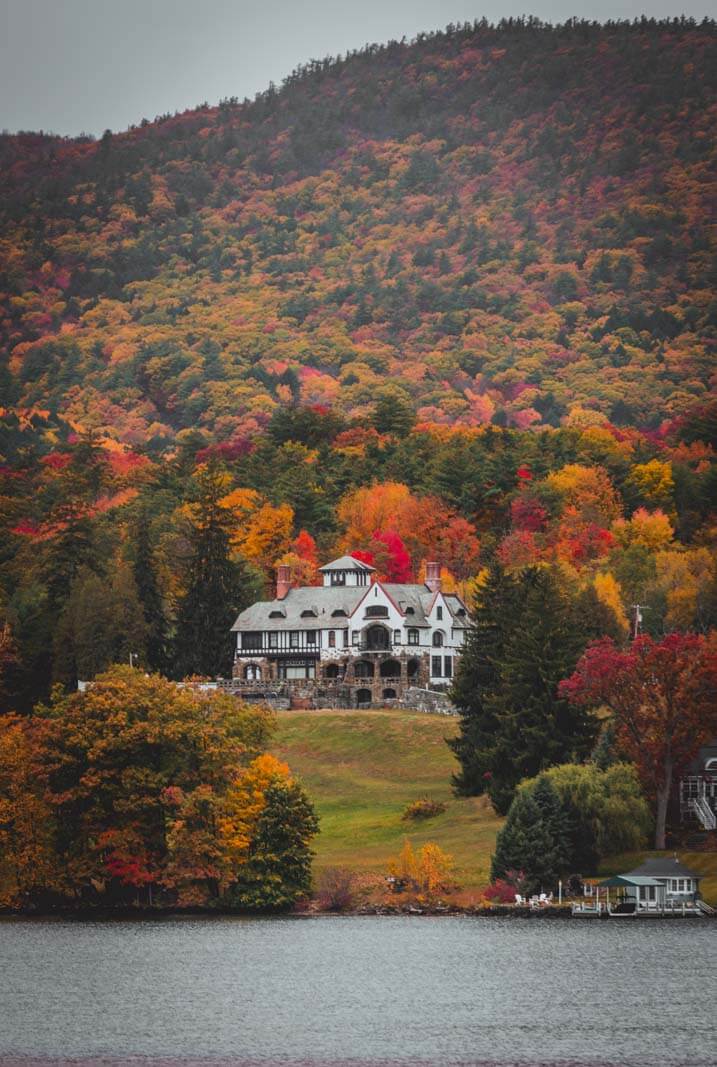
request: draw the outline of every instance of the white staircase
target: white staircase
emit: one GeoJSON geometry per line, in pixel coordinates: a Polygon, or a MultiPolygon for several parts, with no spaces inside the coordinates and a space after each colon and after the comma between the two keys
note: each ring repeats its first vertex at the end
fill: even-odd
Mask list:
{"type": "Polygon", "coordinates": [[[685,776],[681,781],[680,798],[680,806],[683,819],[687,816],[694,817],[707,832],[717,829],[717,783],[712,777],[708,779],[701,775],[685,776]]]}
{"type": "Polygon", "coordinates": [[[692,799],[691,807],[696,817],[706,831],[717,829],[717,816],[708,803],[704,794],[692,799]]]}
{"type": "Polygon", "coordinates": [[[698,909],[701,913],[706,915],[713,916],[716,914],[715,909],[700,899],[695,901],[695,902],[698,909]]]}

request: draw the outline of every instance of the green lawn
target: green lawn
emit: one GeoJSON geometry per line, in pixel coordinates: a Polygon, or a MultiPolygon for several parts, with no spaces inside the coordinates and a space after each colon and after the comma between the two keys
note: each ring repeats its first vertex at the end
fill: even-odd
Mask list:
{"type": "MultiPolygon", "coordinates": [[[[275,754],[286,761],[305,784],[321,819],[321,831],[315,842],[315,871],[331,866],[344,866],[369,875],[384,875],[388,860],[398,854],[407,835],[416,847],[432,839],[455,858],[457,880],[464,889],[472,890],[487,884],[495,836],[502,822],[484,798],[455,798],[449,783],[457,764],[444,739],[455,734],[459,725],[455,718],[394,710],[374,711],[287,711],[278,714],[278,731],[272,748],[275,754]],[[400,818],[407,804],[423,795],[446,803],[445,813],[424,822],[404,821],[400,818]]],[[[687,865],[703,873],[702,892],[707,901],[717,906],[717,853],[681,852],[678,857],[687,865]]],[[[629,870],[654,852],[645,852],[604,859],[599,870],[606,875],[629,870]]]]}
{"type": "Polygon", "coordinates": [[[331,866],[345,866],[366,874],[385,874],[388,860],[398,854],[407,835],[416,848],[431,839],[454,857],[456,880],[467,890],[486,884],[496,833],[502,823],[484,798],[456,798],[451,793],[450,778],[458,764],[444,740],[457,732],[456,718],[394,710],[376,711],[285,711],[278,715],[278,731],[271,751],[289,764],[306,786],[321,819],[321,831],[315,842],[315,871],[331,866]],[[425,821],[402,821],[401,816],[408,803],[424,796],[446,803],[446,812],[425,821]]]}

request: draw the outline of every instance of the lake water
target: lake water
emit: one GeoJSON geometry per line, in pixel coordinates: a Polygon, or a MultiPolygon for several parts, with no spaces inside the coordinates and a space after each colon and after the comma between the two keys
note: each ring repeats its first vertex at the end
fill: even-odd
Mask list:
{"type": "Polygon", "coordinates": [[[387,917],[322,917],[274,919],[174,919],[122,922],[0,921],[0,1064],[103,1064],[191,1065],[331,1065],[486,1064],[495,1065],[610,1064],[633,1067],[717,1065],[717,923],[706,921],[618,921],[387,917]]]}

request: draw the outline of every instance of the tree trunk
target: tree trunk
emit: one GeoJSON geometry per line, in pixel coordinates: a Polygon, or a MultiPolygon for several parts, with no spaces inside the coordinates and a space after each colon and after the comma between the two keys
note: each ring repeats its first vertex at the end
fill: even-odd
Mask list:
{"type": "Polygon", "coordinates": [[[663,784],[657,788],[656,801],[655,850],[665,850],[666,823],[668,806],[672,788],[673,769],[672,768],[672,759],[666,758],[663,767],[663,784]]]}

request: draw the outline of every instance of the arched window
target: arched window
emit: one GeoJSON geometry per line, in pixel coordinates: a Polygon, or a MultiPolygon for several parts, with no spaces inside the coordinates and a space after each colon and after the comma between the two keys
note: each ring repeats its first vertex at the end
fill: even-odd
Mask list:
{"type": "Polygon", "coordinates": [[[442,631],[436,631],[433,635],[432,641],[433,647],[442,647],[444,643],[444,635],[442,631]]]}

